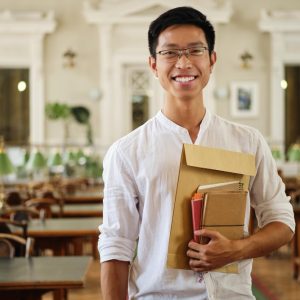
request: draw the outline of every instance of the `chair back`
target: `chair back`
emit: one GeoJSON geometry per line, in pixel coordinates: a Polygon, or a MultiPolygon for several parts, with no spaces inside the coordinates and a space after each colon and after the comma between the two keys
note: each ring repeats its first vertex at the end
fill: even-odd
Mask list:
{"type": "Polygon", "coordinates": [[[27,238],[25,239],[16,235],[12,234],[4,233],[0,233],[0,257],[7,257],[11,258],[17,256],[21,256],[30,257],[33,252],[33,244],[34,240],[31,238],[27,238]]]}
{"type": "Polygon", "coordinates": [[[51,206],[55,205],[59,205],[61,210],[62,208],[60,204],[56,199],[48,198],[34,198],[29,200],[28,199],[25,203],[25,206],[30,208],[34,208],[40,212],[40,216],[42,219],[45,218],[51,218],[52,216],[52,211],[51,206]]]}
{"type": "Polygon", "coordinates": [[[27,238],[27,229],[28,225],[27,221],[15,221],[10,219],[0,218],[0,233],[10,233],[12,232],[10,228],[10,226],[14,226],[19,227],[22,229],[22,236],[25,238],[27,238]]]}
{"type": "Polygon", "coordinates": [[[11,220],[16,221],[28,221],[32,219],[33,218],[39,218],[39,211],[33,208],[27,207],[23,205],[22,206],[12,207],[6,207],[6,208],[2,215],[9,217],[11,220]]]}

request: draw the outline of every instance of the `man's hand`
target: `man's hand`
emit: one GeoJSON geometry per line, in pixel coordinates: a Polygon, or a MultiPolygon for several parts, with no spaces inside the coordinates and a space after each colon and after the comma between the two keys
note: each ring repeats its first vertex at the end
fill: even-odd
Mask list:
{"type": "Polygon", "coordinates": [[[293,233],[289,227],[283,223],[274,221],[266,225],[251,236],[238,240],[230,240],[219,233],[215,231],[204,229],[194,232],[198,235],[209,238],[210,240],[208,244],[202,245],[193,241],[189,241],[187,254],[190,259],[190,266],[192,270],[203,272],[212,270],[223,266],[229,263],[240,260],[258,257],[266,255],[290,241],[293,237],[293,233]]]}
{"type": "Polygon", "coordinates": [[[189,263],[192,270],[202,272],[209,271],[223,266],[234,261],[235,259],[235,254],[238,249],[235,241],[228,239],[219,233],[215,231],[204,229],[195,232],[196,235],[201,235],[202,237],[206,237],[211,240],[206,245],[199,244],[191,240],[188,245],[189,249],[187,252],[187,254],[190,259],[189,263]]]}

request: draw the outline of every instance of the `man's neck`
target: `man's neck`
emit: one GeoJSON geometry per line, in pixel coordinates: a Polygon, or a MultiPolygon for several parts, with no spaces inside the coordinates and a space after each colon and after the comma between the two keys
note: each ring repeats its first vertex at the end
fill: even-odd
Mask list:
{"type": "Polygon", "coordinates": [[[193,142],[195,142],[199,132],[201,122],[204,117],[205,113],[205,108],[203,104],[202,98],[190,100],[185,101],[173,99],[166,99],[165,104],[163,110],[164,115],[178,125],[187,129],[193,142]]]}

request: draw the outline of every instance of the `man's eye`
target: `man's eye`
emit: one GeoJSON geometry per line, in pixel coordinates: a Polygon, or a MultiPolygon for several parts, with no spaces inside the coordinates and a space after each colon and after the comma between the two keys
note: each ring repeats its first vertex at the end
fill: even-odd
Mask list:
{"type": "Polygon", "coordinates": [[[204,53],[204,49],[202,48],[198,48],[194,49],[191,49],[190,52],[191,55],[202,55],[204,53]]]}
{"type": "Polygon", "coordinates": [[[172,50],[167,50],[162,53],[162,54],[166,56],[170,56],[170,57],[178,55],[177,54],[177,52],[172,50]]]}

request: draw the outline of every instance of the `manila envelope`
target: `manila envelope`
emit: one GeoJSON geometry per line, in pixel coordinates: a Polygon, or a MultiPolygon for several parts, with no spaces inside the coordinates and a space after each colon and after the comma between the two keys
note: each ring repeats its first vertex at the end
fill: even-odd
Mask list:
{"type": "Polygon", "coordinates": [[[254,176],[256,172],[255,163],[255,156],[239,152],[235,152],[221,149],[204,147],[198,145],[188,144],[183,144],[181,159],[176,191],[168,250],[167,263],[167,268],[184,269],[190,269],[189,264],[189,260],[186,254],[189,241],[193,239],[193,234],[191,212],[191,197],[196,192],[198,185],[203,185],[227,182],[237,180],[243,183],[243,190],[248,191],[250,176],[254,176]]]}

